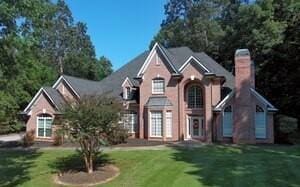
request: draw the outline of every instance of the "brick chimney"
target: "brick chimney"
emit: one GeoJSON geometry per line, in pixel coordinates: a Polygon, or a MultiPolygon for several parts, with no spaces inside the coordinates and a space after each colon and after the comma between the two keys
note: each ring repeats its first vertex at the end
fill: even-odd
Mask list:
{"type": "Polygon", "coordinates": [[[233,143],[255,143],[255,134],[254,119],[253,103],[251,95],[250,88],[254,88],[255,86],[254,66],[251,60],[250,53],[248,49],[238,49],[235,53],[235,95],[233,111],[234,128],[233,129],[233,143]]]}

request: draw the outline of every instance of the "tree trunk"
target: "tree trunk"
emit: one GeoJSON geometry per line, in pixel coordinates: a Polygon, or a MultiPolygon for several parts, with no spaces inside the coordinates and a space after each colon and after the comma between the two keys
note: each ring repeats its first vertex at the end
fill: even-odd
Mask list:
{"type": "Polygon", "coordinates": [[[85,155],[84,158],[85,163],[87,172],[89,174],[93,173],[93,163],[92,159],[85,155]]]}
{"type": "Polygon", "coordinates": [[[59,69],[59,74],[62,75],[63,73],[63,61],[61,56],[58,57],[59,69]]]}

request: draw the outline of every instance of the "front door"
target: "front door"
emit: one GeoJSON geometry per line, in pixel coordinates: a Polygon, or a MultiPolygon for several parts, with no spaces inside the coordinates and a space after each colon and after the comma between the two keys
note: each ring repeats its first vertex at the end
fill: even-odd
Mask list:
{"type": "Polygon", "coordinates": [[[200,138],[202,135],[203,137],[204,129],[203,122],[203,118],[198,116],[188,116],[187,123],[187,139],[200,138]]]}

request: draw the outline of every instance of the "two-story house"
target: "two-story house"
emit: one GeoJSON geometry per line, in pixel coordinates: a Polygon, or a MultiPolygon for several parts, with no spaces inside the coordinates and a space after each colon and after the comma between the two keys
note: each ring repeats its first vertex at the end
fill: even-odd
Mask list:
{"type": "Polygon", "coordinates": [[[38,140],[52,140],[54,128],[52,122],[56,115],[61,115],[60,107],[69,99],[79,100],[82,96],[108,93],[116,97],[123,103],[122,124],[126,126],[131,137],[150,140],[173,141],[194,139],[206,142],[216,141],[221,142],[246,143],[273,143],[273,114],[278,110],[255,90],[255,81],[254,64],[251,60],[249,51],[245,49],[237,50],[235,54],[235,77],[229,72],[203,52],[194,52],[187,47],[171,48],[167,49],[156,43],[151,50],[144,52],[101,81],[92,81],[64,75],[59,78],[52,87],[45,87],[41,88],[23,112],[27,117],[26,123],[28,131],[34,129],[38,140]]]}

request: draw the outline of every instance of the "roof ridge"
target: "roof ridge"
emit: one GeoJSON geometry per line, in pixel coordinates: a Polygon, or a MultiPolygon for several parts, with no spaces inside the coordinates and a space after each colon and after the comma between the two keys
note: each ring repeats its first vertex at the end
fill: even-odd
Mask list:
{"type": "Polygon", "coordinates": [[[96,81],[98,80],[93,80],[85,78],[68,75],[64,74],[61,76],[66,77],[74,78],[79,79],[80,79],[84,81],[96,82],[100,82],[102,80],[96,81]]]}

